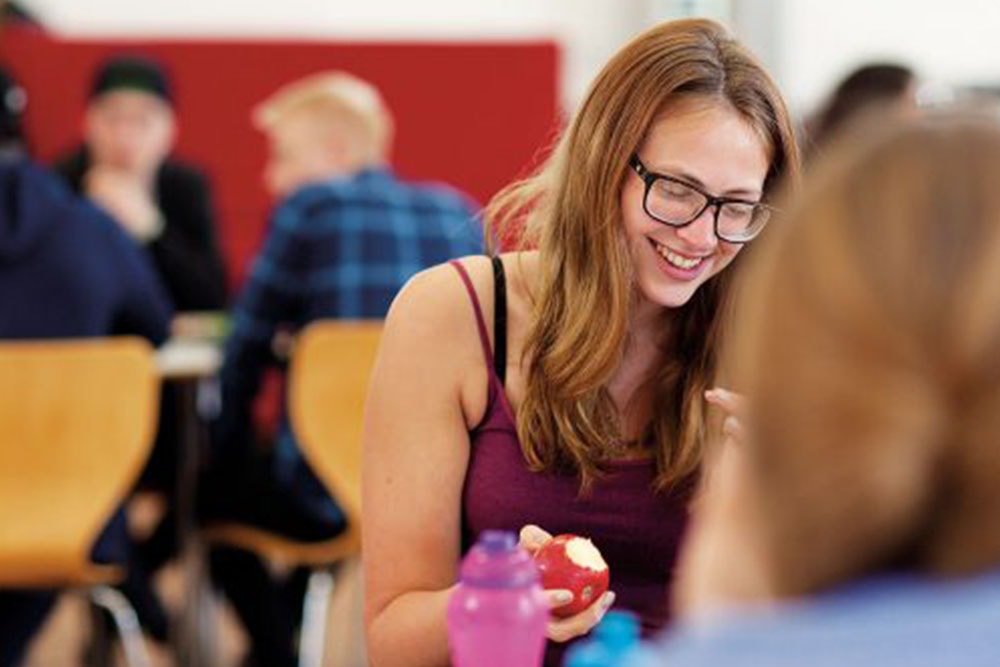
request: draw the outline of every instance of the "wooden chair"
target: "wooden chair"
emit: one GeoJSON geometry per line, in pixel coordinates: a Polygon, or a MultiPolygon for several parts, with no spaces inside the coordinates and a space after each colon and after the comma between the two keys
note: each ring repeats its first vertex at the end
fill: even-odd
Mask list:
{"type": "Polygon", "coordinates": [[[318,477],[336,499],[347,519],[347,530],[333,539],[321,542],[299,542],[246,525],[234,524],[217,525],[205,529],[210,541],[249,550],[276,561],[313,567],[304,602],[299,651],[299,667],[317,667],[322,664],[329,598],[333,588],[333,573],[339,564],[360,554],[361,460],[361,440],[364,406],[370,372],[376,355],[382,328],[382,321],[330,321],[319,321],[306,328],[295,342],[289,374],[289,398],[290,420],[302,453],[318,477]]]}
{"type": "Polygon", "coordinates": [[[94,603],[107,609],[116,623],[130,665],[149,665],[135,613],[125,597],[109,586],[120,580],[123,574],[118,566],[94,564],[89,557],[93,544],[110,517],[128,495],[152,447],[158,404],[158,380],[151,347],[140,339],[118,338],[69,341],[0,342],[0,588],[49,588],[88,587],[94,603]]]}

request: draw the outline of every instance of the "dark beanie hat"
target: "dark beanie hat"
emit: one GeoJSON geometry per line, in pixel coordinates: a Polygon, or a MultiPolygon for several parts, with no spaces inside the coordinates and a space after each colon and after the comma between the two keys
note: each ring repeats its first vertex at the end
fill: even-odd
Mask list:
{"type": "Polygon", "coordinates": [[[119,56],[105,61],[98,70],[92,83],[90,100],[108,92],[124,89],[136,90],[152,94],[171,104],[173,100],[170,83],[160,65],[152,59],[136,56],[119,56]]]}

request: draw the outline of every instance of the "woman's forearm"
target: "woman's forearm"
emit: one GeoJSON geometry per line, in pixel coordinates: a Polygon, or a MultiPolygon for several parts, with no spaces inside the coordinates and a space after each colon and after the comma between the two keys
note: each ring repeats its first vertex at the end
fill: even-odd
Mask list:
{"type": "Polygon", "coordinates": [[[414,591],[399,596],[387,605],[370,621],[368,635],[370,664],[374,667],[448,667],[450,663],[447,638],[446,617],[447,603],[453,588],[436,591],[414,591]]]}

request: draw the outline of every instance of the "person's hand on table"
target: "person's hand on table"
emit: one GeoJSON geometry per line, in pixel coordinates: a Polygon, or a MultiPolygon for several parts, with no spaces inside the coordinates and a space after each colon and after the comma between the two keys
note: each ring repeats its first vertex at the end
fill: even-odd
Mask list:
{"type": "MultiPolygon", "coordinates": [[[[615,599],[615,592],[608,591],[580,613],[566,618],[550,618],[547,629],[547,638],[557,642],[564,642],[586,634],[601,621],[615,599]]],[[[520,530],[519,545],[533,555],[554,537],[536,525],[527,524],[520,530]]],[[[573,596],[571,591],[563,589],[553,589],[544,591],[551,608],[556,608],[572,602],[573,596]]]]}

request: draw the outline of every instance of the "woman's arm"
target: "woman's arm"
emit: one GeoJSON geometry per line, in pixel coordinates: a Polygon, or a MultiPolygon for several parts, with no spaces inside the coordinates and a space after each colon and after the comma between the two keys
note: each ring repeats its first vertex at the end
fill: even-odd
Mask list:
{"type": "Polygon", "coordinates": [[[417,275],[397,298],[388,315],[366,407],[363,478],[363,545],[366,594],[366,625],[371,663],[377,667],[432,667],[449,665],[445,617],[448,595],[456,580],[460,549],[461,494],[469,455],[468,420],[469,387],[480,386],[485,403],[486,371],[471,306],[453,267],[443,266],[417,275]]]}

